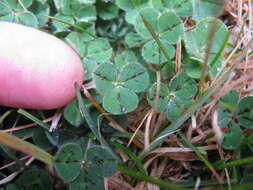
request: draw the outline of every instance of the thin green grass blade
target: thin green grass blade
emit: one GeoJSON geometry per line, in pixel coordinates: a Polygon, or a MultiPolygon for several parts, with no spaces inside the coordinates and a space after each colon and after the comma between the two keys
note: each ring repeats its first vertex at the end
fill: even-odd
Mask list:
{"type": "Polygon", "coordinates": [[[229,38],[231,34],[232,33],[227,33],[227,34],[223,42],[221,47],[220,48],[218,52],[215,56],[211,63],[210,64],[211,68],[218,60],[220,56],[221,58],[221,55],[228,43],[229,38]]]}
{"type": "Polygon", "coordinates": [[[167,181],[152,177],[144,174],[140,172],[134,170],[122,164],[119,164],[118,166],[118,170],[122,172],[138,179],[144,181],[157,185],[163,189],[172,190],[187,190],[184,188],[179,186],[174,184],[174,183],[167,181]]]}
{"type": "Polygon", "coordinates": [[[247,157],[240,159],[235,160],[227,162],[223,161],[218,163],[219,164],[214,164],[214,168],[216,168],[218,170],[225,169],[223,168],[228,168],[241,165],[245,164],[249,164],[253,163],[253,157],[251,156],[252,157],[247,157]]]}
{"type": "Polygon", "coordinates": [[[150,23],[142,16],[141,17],[143,22],[145,26],[148,30],[150,34],[151,34],[153,38],[156,42],[158,46],[161,50],[165,57],[167,58],[168,62],[171,60],[169,55],[166,49],[161,42],[158,36],[154,30],[153,29],[150,23]]]}
{"type": "MultiPolygon", "coordinates": [[[[248,183],[240,184],[236,184],[232,185],[232,190],[252,190],[253,184],[253,182],[246,182],[248,183]]],[[[223,188],[217,190],[230,190],[229,187],[225,187],[223,188]]]]}
{"type": "Polygon", "coordinates": [[[76,94],[77,94],[78,105],[82,115],[85,119],[88,125],[88,126],[99,142],[110,151],[113,156],[117,159],[119,159],[118,157],[112,150],[108,144],[99,132],[96,125],[92,119],[90,114],[86,106],[85,105],[81,96],[80,90],[77,86],[76,94]]]}
{"type": "Polygon", "coordinates": [[[186,145],[190,147],[205,164],[212,172],[215,172],[215,170],[211,163],[206,159],[205,158],[203,155],[203,152],[192,144],[193,143],[190,143],[184,135],[179,131],[178,133],[180,137],[186,145]]]}
{"type": "Polygon", "coordinates": [[[2,144],[9,147],[10,148],[20,151],[24,153],[30,154],[37,159],[47,164],[52,165],[53,163],[53,156],[52,156],[48,153],[34,145],[30,143],[16,137],[3,132],[0,132],[0,144],[2,144]]]}
{"type": "Polygon", "coordinates": [[[58,22],[60,22],[64,24],[68,25],[73,28],[77,30],[78,31],[85,33],[94,38],[98,38],[96,36],[86,30],[79,26],[75,24],[72,24],[60,19],[50,16],[45,16],[49,19],[54,20],[58,22]]]}
{"type": "Polygon", "coordinates": [[[0,125],[4,120],[12,111],[13,110],[9,110],[5,112],[0,118],[0,125]]]}
{"type": "Polygon", "coordinates": [[[137,167],[140,171],[141,172],[146,175],[147,175],[147,173],[143,166],[142,162],[141,161],[131,150],[124,146],[116,142],[110,142],[110,144],[122,150],[123,151],[133,160],[137,167]]]}
{"type": "Polygon", "coordinates": [[[42,121],[29,113],[26,111],[22,109],[19,109],[17,112],[22,115],[26,117],[36,123],[40,126],[48,130],[50,129],[48,128],[50,128],[48,124],[46,124],[42,121]]]}

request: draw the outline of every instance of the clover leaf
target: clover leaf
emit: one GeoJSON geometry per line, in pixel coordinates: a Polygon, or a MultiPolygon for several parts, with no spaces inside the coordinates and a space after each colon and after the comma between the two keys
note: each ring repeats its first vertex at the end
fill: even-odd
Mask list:
{"type": "Polygon", "coordinates": [[[204,62],[209,46],[208,47],[208,42],[210,39],[210,32],[212,32],[213,33],[211,49],[208,55],[209,76],[210,75],[212,79],[216,74],[222,60],[222,55],[218,55],[220,50],[227,38],[228,32],[228,30],[224,23],[223,23],[217,19],[213,18],[206,18],[202,20],[201,20],[199,24],[197,24],[195,29],[185,32],[184,37],[184,41],[186,49],[191,59],[193,59],[197,62],[201,63],[205,63],[204,62]],[[219,56],[217,60],[216,61],[217,56],[219,56]]]}
{"type": "Polygon", "coordinates": [[[160,11],[173,10],[177,15],[182,16],[192,16],[192,3],[191,1],[179,0],[152,0],[152,5],[157,9],[162,10],[160,11]]]}
{"type": "Polygon", "coordinates": [[[140,10],[138,15],[135,21],[135,24],[134,24],[136,32],[141,36],[146,39],[150,39],[152,37],[150,33],[143,22],[143,18],[148,21],[148,22],[151,26],[154,31],[157,32],[158,30],[158,26],[157,21],[158,23],[158,17],[160,13],[155,9],[153,8],[145,8],[140,10]]]}
{"type": "Polygon", "coordinates": [[[72,143],[68,143],[63,145],[62,145],[55,156],[54,166],[57,172],[61,178],[67,181],[72,181],[80,174],[83,156],[82,150],[78,144],[72,143]]]}
{"type": "MultiPolygon", "coordinates": [[[[167,59],[164,54],[161,50],[157,43],[156,44],[155,40],[151,40],[144,45],[142,49],[142,55],[144,59],[148,62],[150,62],[156,64],[161,64],[167,61],[167,59]]],[[[165,41],[161,41],[162,45],[165,47],[168,54],[171,59],[175,56],[175,50],[174,46],[173,46],[169,44],[165,41]]]]}
{"type": "Polygon", "coordinates": [[[253,128],[253,97],[251,96],[246,97],[242,98],[239,104],[239,114],[238,121],[240,125],[246,128],[253,128]]]}
{"type": "MultiPolygon", "coordinates": [[[[170,11],[166,11],[162,13],[153,8],[145,8],[140,10],[135,22],[134,26],[137,33],[140,36],[146,41],[142,49],[142,55],[145,60],[154,64],[162,64],[171,59],[175,56],[175,48],[171,45],[177,43],[180,38],[183,34],[184,30],[182,21],[174,12],[170,11]],[[160,42],[156,42],[158,41],[152,38],[156,35],[160,42]],[[144,20],[148,23],[148,27],[144,24],[144,20]],[[152,30],[155,34],[151,35],[150,30],[152,30]],[[163,54],[167,54],[166,56],[163,54]]],[[[130,46],[135,46],[135,44],[130,44],[130,46]]],[[[143,41],[137,39],[141,42],[143,41]]]]}
{"type": "Polygon", "coordinates": [[[79,176],[73,181],[69,184],[69,189],[72,190],[100,190],[104,189],[104,181],[102,177],[100,177],[93,173],[86,170],[82,170],[79,176]]]}
{"type": "Polygon", "coordinates": [[[137,58],[133,52],[131,51],[126,50],[126,51],[121,52],[121,53],[116,55],[115,58],[115,64],[118,69],[121,69],[125,64],[133,62],[137,62],[138,61],[137,58]]]}
{"type": "Polygon", "coordinates": [[[224,149],[232,150],[238,148],[240,145],[244,137],[241,129],[235,122],[231,122],[229,125],[229,131],[224,133],[224,135],[222,145],[224,149]]]}
{"type": "Polygon", "coordinates": [[[135,93],[144,92],[148,88],[149,84],[149,76],[147,71],[145,67],[140,64],[136,62],[124,63],[122,59],[121,62],[124,66],[119,68],[115,65],[107,63],[99,65],[95,71],[93,76],[96,86],[97,91],[104,94],[103,103],[104,108],[109,112],[114,114],[118,114],[127,113],[133,111],[137,107],[138,103],[138,97],[135,93]]]}
{"type": "Polygon", "coordinates": [[[126,88],[120,87],[116,87],[107,93],[105,95],[103,99],[103,107],[109,112],[113,114],[122,114],[130,112],[136,109],[139,101],[138,96],[132,91],[126,88]]]}
{"type": "Polygon", "coordinates": [[[246,97],[239,100],[239,96],[237,92],[233,90],[229,92],[226,95],[221,98],[218,104],[218,123],[224,132],[224,134],[223,132],[224,138],[222,144],[222,146],[226,149],[235,149],[239,147],[243,139],[243,134],[241,128],[241,127],[252,128],[253,124],[253,116],[251,110],[252,110],[253,102],[253,97],[246,97]]]}
{"type": "Polygon", "coordinates": [[[35,14],[38,20],[40,26],[42,26],[47,23],[48,19],[45,17],[48,16],[50,12],[50,8],[48,4],[46,2],[34,1],[32,5],[29,8],[30,11],[35,14]]]}
{"type": "MultiPolygon", "coordinates": [[[[160,95],[158,105],[158,111],[161,112],[166,111],[167,113],[167,118],[171,121],[173,121],[180,117],[187,108],[192,104],[192,100],[195,95],[197,91],[197,86],[195,81],[186,75],[186,73],[181,73],[177,75],[170,81],[170,82],[168,86],[167,86],[163,83],[161,83],[160,90],[160,95]]],[[[150,95],[151,105],[154,106],[157,84],[154,84],[151,88],[149,94],[150,92],[150,95]]]]}
{"type": "MultiPolygon", "coordinates": [[[[23,8],[20,3],[16,0],[3,0],[3,2],[7,2],[8,4],[13,10],[18,11],[23,11],[23,8]]],[[[34,0],[23,0],[21,1],[23,6],[27,8],[28,8],[32,5],[33,1],[34,0]]]]}
{"type": "Polygon", "coordinates": [[[94,145],[87,150],[87,158],[86,158],[88,162],[88,170],[91,171],[97,175],[101,177],[109,177],[113,175],[117,170],[117,161],[113,155],[105,148],[101,146],[96,146],[94,145]]]}
{"type": "Polygon", "coordinates": [[[211,0],[213,1],[207,0],[194,0],[190,3],[192,3],[193,9],[193,19],[199,21],[204,18],[207,17],[214,17],[219,16],[222,12],[224,8],[224,0],[211,0]]]}
{"type": "Polygon", "coordinates": [[[92,74],[100,63],[103,63],[109,61],[112,55],[112,49],[107,39],[103,38],[98,38],[91,40],[88,39],[91,38],[81,33],[73,32],[66,37],[66,39],[79,54],[81,56],[85,70],[85,79],[91,79],[92,75],[92,74]]]}

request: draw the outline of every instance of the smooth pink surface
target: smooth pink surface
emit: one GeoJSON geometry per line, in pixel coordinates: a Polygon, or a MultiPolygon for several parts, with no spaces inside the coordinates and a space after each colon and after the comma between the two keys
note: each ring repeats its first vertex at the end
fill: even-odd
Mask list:
{"type": "Polygon", "coordinates": [[[81,60],[74,50],[69,47],[66,43],[53,36],[35,29],[16,24],[4,22],[0,22],[0,105],[19,108],[40,109],[53,109],[61,107],[69,103],[75,96],[75,89],[74,85],[76,81],[80,85],[83,80],[83,69],[81,60]]]}

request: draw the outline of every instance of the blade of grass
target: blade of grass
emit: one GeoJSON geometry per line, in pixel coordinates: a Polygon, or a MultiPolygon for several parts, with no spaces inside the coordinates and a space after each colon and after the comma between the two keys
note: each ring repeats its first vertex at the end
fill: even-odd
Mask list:
{"type": "Polygon", "coordinates": [[[212,25],[211,29],[208,34],[207,47],[207,49],[205,53],[204,63],[202,64],[201,75],[199,84],[199,88],[198,97],[202,96],[205,90],[205,86],[206,80],[208,73],[208,66],[209,56],[211,52],[212,46],[213,43],[212,43],[215,36],[215,32],[217,31],[217,26],[218,24],[216,20],[212,24],[212,25]]]}
{"type": "Polygon", "coordinates": [[[122,150],[123,151],[133,160],[137,167],[140,171],[141,172],[145,174],[147,174],[146,170],[145,170],[141,161],[131,150],[124,146],[116,142],[110,142],[111,145],[116,147],[122,150]]]}
{"type": "Polygon", "coordinates": [[[228,41],[230,37],[231,33],[228,32],[227,35],[226,35],[224,40],[219,50],[215,56],[210,64],[211,67],[216,64],[216,63],[221,55],[225,48],[228,44],[228,41]]]}
{"type": "Polygon", "coordinates": [[[76,84],[76,92],[78,103],[79,108],[82,116],[84,117],[88,125],[88,126],[99,142],[110,151],[113,156],[117,159],[119,159],[118,157],[113,151],[105,140],[102,135],[100,135],[96,125],[92,119],[90,114],[88,110],[83,101],[82,97],[81,96],[80,89],[76,84]]]}
{"type": "Polygon", "coordinates": [[[148,30],[152,36],[153,38],[156,42],[158,46],[161,50],[165,57],[167,58],[168,62],[170,62],[170,60],[171,60],[169,55],[166,49],[161,42],[158,36],[155,32],[150,23],[141,15],[142,20],[145,26],[148,30]]]}
{"type": "Polygon", "coordinates": [[[119,164],[118,166],[118,170],[122,172],[138,179],[144,181],[157,185],[163,189],[172,190],[187,190],[184,188],[179,186],[174,184],[174,183],[167,181],[152,177],[153,176],[149,176],[137,171],[130,168],[122,164],[119,164]]]}
{"type": "Polygon", "coordinates": [[[227,79],[229,77],[230,73],[234,71],[238,64],[240,64],[247,54],[248,50],[253,42],[253,38],[252,38],[244,49],[241,55],[241,56],[238,60],[230,69],[225,72],[223,76],[215,85],[210,87],[203,96],[202,96],[194,103],[188,108],[186,112],[175,121],[171,123],[168,127],[163,130],[154,141],[151,142],[149,148],[141,152],[140,156],[142,158],[149,152],[154,149],[161,143],[162,143],[169,134],[175,131],[188,119],[211,97],[217,90],[219,90],[222,85],[227,79]]]}
{"type": "Polygon", "coordinates": [[[98,38],[96,36],[86,30],[79,26],[74,24],[69,23],[63,20],[50,16],[45,16],[46,18],[57,21],[57,22],[61,22],[62,23],[70,26],[71,27],[72,27],[78,31],[81,32],[85,33],[94,38],[98,38]]]}
{"type": "Polygon", "coordinates": [[[48,153],[34,145],[30,143],[16,137],[12,135],[7,134],[0,131],[0,144],[2,144],[16,150],[26,153],[31,155],[37,159],[47,164],[52,165],[53,163],[53,156],[52,156],[48,153]]]}
{"type": "Polygon", "coordinates": [[[202,160],[212,173],[217,179],[217,181],[218,179],[221,183],[222,181],[220,177],[216,171],[215,170],[215,169],[209,161],[203,156],[203,152],[192,144],[192,143],[188,141],[186,137],[185,138],[184,134],[179,131],[178,132],[178,133],[183,142],[194,151],[201,160],[202,160]]]}
{"type": "Polygon", "coordinates": [[[28,118],[39,125],[40,126],[48,130],[49,130],[50,127],[48,127],[50,126],[44,123],[44,122],[32,115],[26,111],[22,109],[19,109],[17,112],[22,115],[28,118]]]}
{"type": "Polygon", "coordinates": [[[4,120],[12,111],[13,110],[9,110],[5,112],[0,118],[0,125],[4,120]]]}
{"type": "MultiPolygon", "coordinates": [[[[248,183],[240,184],[236,184],[232,186],[232,189],[235,190],[252,190],[253,184],[253,182],[246,182],[248,183]]],[[[222,190],[229,190],[229,188],[225,187],[225,188],[220,189],[222,190]]]]}
{"type": "Polygon", "coordinates": [[[216,168],[218,170],[225,169],[223,168],[228,168],[241,165],[246,164],[248,164],[253,163],[253,157],[251,156],[252,157],[247,157],[240,159],[227,162],[224,162],[224,161],[217,163],[219,164],[214,164],[214,168],[216,168]]]}

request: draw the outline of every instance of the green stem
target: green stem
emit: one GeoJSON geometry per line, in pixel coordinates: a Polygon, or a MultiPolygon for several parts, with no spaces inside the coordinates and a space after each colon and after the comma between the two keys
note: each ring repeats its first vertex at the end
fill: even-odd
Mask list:
{"type": "Polygon", "coordinates": [[[50,126],[44,123],[44,122],[32,115],[26,111],[22,109],[19,109],[17,112],[22,115],[28,118],[40,126],[48,130],[49,130],[50,127],[48,127],[50,126]]]}
{"type": "Polygon", "coordinates": [[[228,168],[241,165],[244,164],[248,164],[253,163],[253,157],[245,157],[247,158],[243,158],[239,160],[235,160],[231,161],[224,163],[226,162],[221,163],[216,166],[214,167],[219,170],[221,169],[228,168]]]}
{"type": "Polygon", "coordinates": [[[96,38],[96,36],[86,30],[79,26],[74,24],[69,23],[63,20],[50,16],[45,16],[49,19],[54,20],[58,22],[60,22],[64,24],[69,25],[71,27],[72,27],[78,31],[85,33],[94,38],[96,38]]]}
{"type": "Polygon", "coordinates": [[[146,175],[140,172],[138,172],[122,164],[119,164],[118,166],[118,170],[122,172],[138,179],[144,181],[157,185],[162,188],[164,189],[171,190],[186,190],[186,189],[168,181],[163,180],[149,176],[146,175]]]}
{"type": "Polygon", "coordinates": [[[169,55],[166,49],[162,43],[161,42],[158,36],[155,32],[150,23],[142,16],[141,17],[143,22],[145,26],[148,30],[152,36],[153,38],[156,42],[159,47],[166,58],[167,58],[168,62],[170,62],[170,60],[171,60],[169,55]]]}

